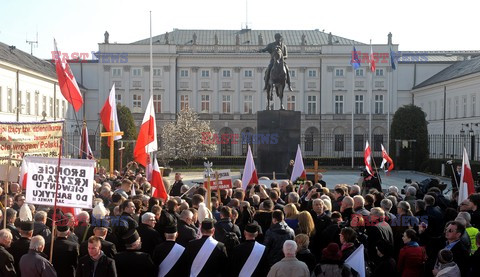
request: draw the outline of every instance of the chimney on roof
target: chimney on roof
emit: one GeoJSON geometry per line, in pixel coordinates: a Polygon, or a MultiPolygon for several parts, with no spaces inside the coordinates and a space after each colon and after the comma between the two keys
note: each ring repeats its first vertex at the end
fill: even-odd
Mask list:
{"type": "Polygon", "coordinates": [[[388,34],[388,45],[392,45],[392,34],[390,31],[388,34]]]}

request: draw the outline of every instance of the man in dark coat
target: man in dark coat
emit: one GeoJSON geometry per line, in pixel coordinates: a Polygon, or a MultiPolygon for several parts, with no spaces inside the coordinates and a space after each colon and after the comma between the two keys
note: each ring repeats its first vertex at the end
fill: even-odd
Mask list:
{"type": "Polygon", "coordinates": [[[181,212],[180,217],[177,228],[178,230],[178,236],[176,240],[176,242],[184,247],[191,241],[195,239],[196,237],[196,233],[195,229],[190,225],[193,224],[193,213],[189,210],[185,210],[181,212]]]}
{"type": "MultiPolygon", "coordinates": [[[[107,235],[108,231],[107,225],[106,224],[102,226],[97,226],[93,229],[94,235],[94,236],[99,238],[100,240],[101,245],[101,249],[105,256],[109,258],[114,259],[114,258],[117,253],[117,251],[114,243],[111,242],[106,240],[105,239],[107,235]]],[[[88,254],[88,240],[85,241],[80,244],[80,256],[78,257],[82,257],[88,254]]],[[[105,221],[103,221],[107,223],[109,222],[105,221]]]]}
{"type": "Polygon", "coordinates": [[[377,254],[376,246],[378,241],[383,240],[393,245],[394,245],[393,231],[390,225],[384,221],[385,219],[385,212],[380,208],[376,207],[371,209],[370,214],[370,222],[367,223],[372,226],[366,226],[366,232],[368,236],[368,254],[372,262],[378,262],[379,258],[377,254]]]}
{"type": "Polygon", "coordinates": [[[447,240],[446,247],[443,249],[447,249],[451,251],[453,255],[453,260],[458,266],[461,272],[462,276],[466,276],[469,266],[468,262],[469,260],[470,250],[466,248],[464,244],[460,240],[460,239],[465,231],[465,226],[458,222],[454,221],[451,221],[446,224],[445,231],[445,237],[447,240]]]}
{"type": "Polygon", "coordinates": [[[311,212],[312,218],[314,222],[315,229],[315,233],[312,237],[309,247],[314,255],[319,258],[321,257],[321,253],[323,248],[322,246],[326,246],[328,243],[325,242],[322,236],[322,232],[329,226],[332,224],[331,218],[324,212],[325,208],[324,204],[322,200],[317,198],[312,201],[312,206],[313,210],[311,212]]]}
{"type": "Polygon", "coordinates": [[[20,274],[19,261],[23,255],[28,253],[31,240],[33,236],[33,221],[20,221],[20,231],[21,238],[15,242],[12,243],[10,249],[8,250],[14,258],[15,271],[17,272],[17,276],[21,276],[20,274]]]}
{"type": "Polygon", "coordinates": [[[117,273],[118,277],[126,276],[124,277],[129,277],[133,276],[138,277],[144,276],[147,277],[154,276],[156,270],[152,260],[149,254],[139,251],[141,247],[142,242],[140,237],[137,231],[134,229],[127,232],[122,238],[122,240],[125,244],[126,250],[118,253],[115,257],[115,261],[117,273]]]}
{"type": "MultiPolygon", "coordinates": [[[[53,255],[52,262],[59,276],[66,277],[70,276],[74,277],[77,265],[79,253],[79,244],[67,239],[70,233],[69,227],[64,225],[56,226],[57,231],[56,236],[53,247],[53,255]]],[[[45,249],[45,254],[50,254],[50,242],[47,242],[45,249]]]]}
{"type": "Polygon", "coordinates": [[[181,188],[184,184],[182,180],[182,176],[180,172],[179,174],[178,171],[175,175],[175,182],[174,182],[170,191],[170,196],[180,196],[181,194],[181,188]]]}
{"type": "Polygon", "coordinates": [[[189,266],[186,270],[186,275],[190,275],[202,277],[227,276],[228,269],[227,264],[228,261],[227,256],[226,249],[223,243],[216,241],[213,237],[215,231],[213,219],[204,219],[200,229],[202,234],[201,238],[189,242],[182,256],[182,263],[189,266]],[[203,257],[208,256],[207,260],[203,262],[200,261],[199,257],[203,257]]]}
{"type": "Polygon", "coordinates": [[[118,239],[116,247],[118,251],[124,251],[125,244],[121,238],[127,233],[138,228],[138,223],[133,217],[136,207],[132,200],[128,199],[128,200],[124,201],[120,206],[121,215],[119,220],[115,222],[112,222],[114,236],[115,235],[118,239]]]}
{"type": "Polygon", "coordinates": [[[8,208],[6,211],[6,228],[10,230],[13,237],[13,241],[15,242],[16,241],[21,237],[19,232],[17,228],[15,227],[14,222],[16,221],[17,217],[17,211],[11,208],[8,208]]]}
{"type": "Polygon", "coordinates": [[[5,249],[10,247],[12,240],[12,235],[10,231],[6,229],[2,229],[4,230],[0,230],[0,276],[11,277],[17,276],[16,273],[14,265],[14,260],[13,256],[5,249]]]}
{"type": "Polygon", "coordinates": [[[234,247],[229,258],[229,271],[232,276],[239,276],[241,271],[243,276],[261,277],[267,275],[269,268],[267,260],[267,256],[266,247],[255,241],[255,239],[261,229],[257,223],[251,223],[246,226],[244,232],[245,241],[238,246],[234,247]],[[247,261],[252,254],[252,257],[259,257],[259,259],[255,259],[247,264],[247,261]]]}
{"type": "Polygon", "coordinates": [[[282,259],[284,257],[282,252],[283,244],[286,240],[294,240],[295,235],[293,230],[286,224],[284,220],[284,216],[283,212],[279,210],[275,210],[272,214],[272,224],[265,234],[264,244],[267,248],[267,257],[269,266],[271,266],[282,259]]]}
{"type": "Polygon", "coordinates": [[[46,226],[47,218],[47,213],[44,211],[37,211],[34,216],[34,225],[33,236],[40,235],[45,239],[51,235],[51,230],[46,226]]]}
{"type": "MultiPolygon", "coordinates": [[[[55,269],[51,263],[47,260],[47,256],[43,253],[45,246],[45,241],[42,236],[37,235],[33,237],[30,243],[30,248],[28,253],[22,256],[20,260],[19,265],[21,272],[22,276],[35,277],[56,277],[57,273],[55,269]]],[[[63,276],[64,275],[58,275],[63,276]]]]}
{"type": "Polygon", "coordinates": [[[232,223],[231,219],[232,215],[232,211],[230,207],[226,206],[225,206],[221,208],[220,213],[220,217],[221,219],[217,222],[215,224],[215,230],[216,230],[214,238],[219,241],[223,243],[225,243],[227,233],[230,232],[234,233],[240,241],[241,235],[241,233],[239,228],[237,224],[232,223]]]}
{"type": "Polygon", "coordinates": [[[106,256],[102,250],[102,240],[100,237],[92,236],[85,242],[88,243],[88,254],[80,258],[76,270],[76,277],[91,277],[95,276],[110,277],[116,277],[117,275],[116,268],[114,260],[106,256]]]}
{"type": "Polygon", "coordinates": [[[151,256],[153,255],[153,251],[157,245],[161,243],[163,239],[160,235],[154,228],[156,221],[155,216],[156,215],[150,212],[145,212],[141,218],[142,222],[137,229],[138,234],[141,238],[142,244],[140,251],[146,253],[147,253],[151,256]]]}
{"type": "Polygon", "coordinates": [[[179,261],[185,249],[184,247],[179,244],[175,242],[177,235],[177,229],[175,225],[166,226],[165,231],[165,235],[166,241],[158,245],[154,250],[152,259],[156,267],[160,271],[158,276],[165,277],[170,277],[181,276],[183,270],[182,267],[186,266],[179,261]]]}

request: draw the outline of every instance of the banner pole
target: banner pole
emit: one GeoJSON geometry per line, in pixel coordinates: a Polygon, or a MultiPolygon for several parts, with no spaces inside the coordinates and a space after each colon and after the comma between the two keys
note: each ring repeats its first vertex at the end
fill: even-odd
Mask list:
{"type": "Polygon", "coordinates": [[[220,203],[221,199],[221,197],[219,185],[219,178],[218,171],[215,171],[215,175],[216,183],[215,181],[217,188],[217,194],[218,202],[216,203],[220,203]]]}
{"type": "Polygon", "coordinates": [[[62,146],[63,138],[60,138],[59,149],[59,153],[56,178],[56,183],[54,201],[54,211],[52,221],[52,233],[51,237],[50,254],[50,258],[49,260],[52,264],[53,253],[54,239],[56,232],[55,228],[56,224],[57,201],[58,188],[59,184],[59,182],[60,169],[62,150],[62,146]]]}

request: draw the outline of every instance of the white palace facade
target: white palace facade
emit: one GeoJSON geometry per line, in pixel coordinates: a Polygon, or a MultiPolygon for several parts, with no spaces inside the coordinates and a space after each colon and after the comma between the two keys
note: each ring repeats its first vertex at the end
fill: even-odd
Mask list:
{"type": "MultiPolygon", "coordinates": [[[[266,94],[263,90],[265,70],[270,60],[269,54],[257,52],[274,40],[274,33],[281,33],[288,48],[288,57],[286,61],[290,69],[293,92],[285,91],[284,104],[286,109],[301,111],[302,150],[306,156],[350,157],[352,152],[358,157],[362,157],[365,140],[369,138],[369,114],[372,113],[371,130],[374,149],[379,150],[380,143],[388,145],[389,128],[388,124],[397,108],[414,102],[412,88],[454,63],[479,54],[475,52],[448,51],[400,52],[398,44],[392,44],[391,37],[385,39],[385,44],[372,45],[377,66],[375,72],[370,72],[367,56],[370,52],[370,45],[315,30],[175,30],[171,32],[153,37],[153,95],[158,129],[167,122],[175,119],[177,113],[188,106],[198,112],[201,119],[209,120],[216,133],[256,133],[256,113],[266,108],[266,94]],[[354,44],[359,53],[362,67],[353,72],[350,63],[354,44]],[[398,61],[396,70],[392,70],[390,64],[390,49],[396,54],[398,61]],[[354,152],[352,150],[352,113],[353,117],[354,152]]],[[[130,108],[139,127],[150,95],[150,38],[131,43],[100,43],[96,59],[70,64],[78,82],[85,88],[85,113],[90,135],[99,134],[99,112],[113,84],[115,84],[117,102],[130,108]]],[[[219,146],[217,155],[241,156],[245,154],[246,147],[219,146]]],[[[279,108],[278,98],[275,102],[275,109],[279,108]]]]}

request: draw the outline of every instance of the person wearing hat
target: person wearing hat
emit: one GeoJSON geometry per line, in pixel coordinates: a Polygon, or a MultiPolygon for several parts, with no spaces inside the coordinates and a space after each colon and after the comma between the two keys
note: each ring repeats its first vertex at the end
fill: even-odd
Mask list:
{"type": "Polygon", "coordinates": [[[112,258],[107,257],[102,250],[102,242],[100,237],[95,236],[91,236],[87,241],[85,241],[88,245],[88,254],[80,258],[79,257],[78,265],[76,269],[76,277],[91,277],[95,276],[110,277],[117,277],[115,262],[112,258]]]}
{"type": "MultiPolygon", "coordinates": [[[[47,256],[43,253],[45,246],[45,241],[43,237],[39,235],[32,237],[29,247],[29,252],[21,257],[19,263],[19,267],[21,271],[22,276],[35,277],[56,277],[58,273],[51,263],[47,260],[47,256]]],[[[60,274],[58,276],[65,276],[60,274]]]]}
{"type": "Polygon", "coordinates": [[[151,258],[149,254],[140,251],[141,245],[142,244],[141,239],[138,233],[135,229],[130,230],[122,236],[122,240],[125,246],[126,250],[118,253],[115,257],[115,261],[117,273],[118,277],[123,277],[121,276],[129,277],[134,276],[138,277],[145,276],[147,277],[154,276],[156,269],[151,258]]]}
{"type": "Polygon", "coordinates": [[[342,253],[338,244],[333,242],[330,242],[327,247],[322,250],[322,257],[320,263],[314,268],[312,276],[325,276],[325,274],[330,274],[327,276],[350,276],[351,274],[350,270],[344,266],[342,259],[342,253]]]}
{"type": "MultiPolygon", "coordinates": [[[[93,226],[93,236],[99,238],[101,245],[101,249],[104,254],[109,258],[115,259],[114,258],[117,253],[116,247],[114,243],[106,240],[109,224],[108,220],[105,219],[95,220],[95,226],[93,226]]],[[[86,240],[80,244],[80,253],[79,257],[82,257],[88,254],[88,248],[89,242],[86,240]]]]}
{"type": "MultiPolygon", "coordinates": [[[[77,261],[79,256],[79,244],[69,239],[68,238],[71,232],[69,226],[61,223],[58,224],[60,225],[56,225],[56,237],[54,241],[53,248],[53,255],[52,262],[59,276],[70,276],[74,277],[77,265],[77,261]]],[[[50,241],[46,243],[44,251],[46,255],[50,255],[50,246],[51,242],[50,241]]]]}
{"type": "Polygon", "coordinates": [[[275,40],[274,42],[270,43],[263,49],[259,50],[259,52],[267,52],[271,54],[271,59],[267,69],[265,72],[265,78],[264,76],[265,84],[264,90],[267,90],[269,83],[270,73],[272,68],[274,64],[274,54],[278,46],[282,51],[283,58],[286,72],[286,82],[288,86],[288,91],[293,91],[291,87],[289,69],[285,61],[288,57],[288,54],[286,45],[284,44],[282,35],[280,33],[276,33],[274,36],[275,40]]]}
{"type": "Polygon", "coordinates": [[[0,231],[0,276],[12,277],[17,276],[16,271],[14,264],[14,259],[12,255],[6,250],[10,247],[12,240],[12,235],[9,229],[3,229],[1,230],[0,231]]]}
{"type": "Polygon", "coordinates": [[[19,263],[20,259],[24,254],[28,253],[30,242],[33,235],[34,224],[32,220],[32,215],[29,207],[25,203],[19,208],[20,214],[19,231],[21,238],[11,244],[11,246],[8,251],[13,255],[14,261],[15,271],[17,272],[17,276],[21,276],[20,273],[19,263]]]}
{"type": "Polygon", "coordinates": [[[181,262],[181,258],[185,248],[179,244],[175,242],[178,234],[176,225],[170,225],[165,227],[165,234],[166,241],[156,246],[153,252],[153,261],[155,265],[158,269],[158,277],[164,277],[177,276],[181,275],[183,263],[181,262]]]}
{"type": "Polygon", "coordinates": [[[245,241],[239,245],[234,247],[229,258],[229,272],[231,272],[233,276],[266,276],[268,272],[268,265],[265,246],[255,241],[262,228],[255,222],[245,225],[244,233],[245,241]]]}
{"type": "MultiPolygon", "coordinates": [[[[310,272],[307,266],[304,262],[299,261],[296,256],[297,245],[295,241],[291,240],[286,240],[283,244],[283,249],[284,258],[278,262],[273,265],[268,273],[267,277],[285,276],[308,277],[310,276],[310,272]]],[[[341,276],[339,275],[330,275],[333,276],[341,276]]]]}
{"type": "Polygon", "coordinates": [[[215,232],[214,223],[212,219],[207,218],[202,221],[200,229],[202,236],[200,239],[193,240],[188,243],[184,252],[184,264],[189,266],[186,273],[191,276],[227,276],[227,264],[228,262],[226,249],[224,244],[214,239],[213,236],[215,232]]]}
{"type": "Polygon", "coordinates": [[[183,178],[181,173],[177,172],[175,175],[175,181],[170,191],[170,196],[180,196],[181,194],[181,189],[184,184],[182,180],[182,178],[183,178]]]}

